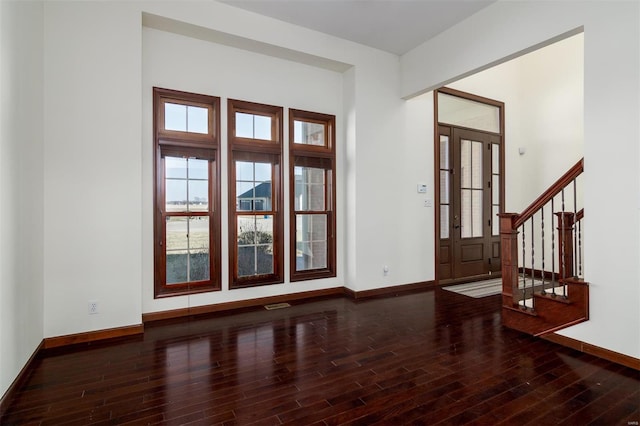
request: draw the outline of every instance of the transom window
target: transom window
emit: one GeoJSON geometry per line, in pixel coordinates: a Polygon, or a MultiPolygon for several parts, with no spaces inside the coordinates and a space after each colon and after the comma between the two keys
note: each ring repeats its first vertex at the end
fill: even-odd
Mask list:
{"type": "Polygon", "coordinates": [[[165,115],[165,130],[169,130],[195,133],[208,134],[208,130],[209,109],[204,107],[178,104],[166,102],[164,105],[165,115]]]}
{"type": "Polygon", "coordinates": [[[235,117],[235,125],[236,137],[273,141],[272,129],[273,121],[271,116],[252,114],[241,112],[236,112],[235,117]]]}
{"type": "Polygon", "coordinates": [[[327,146],[326,123],[319,123],[308,121],[294,120],[294,134],[293,141],[297,144],[319,146],[327,146]]]}

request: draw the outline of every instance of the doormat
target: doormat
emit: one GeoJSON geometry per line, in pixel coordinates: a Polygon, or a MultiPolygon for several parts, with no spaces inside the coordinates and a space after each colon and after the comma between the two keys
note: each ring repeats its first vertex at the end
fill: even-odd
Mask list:
{"type": "MultiPolygon", "coordinates": [[[[456,285],[441,287],[445,290],[475,298],[479,298],[486,297],[502,293],[502,277],[456,285]]],[[[536,291],[542,290],[542,285],[548,291],[550,291],[551,281],[544,282],[536,277],[532,284],[531,277],[519,277],[518,282],[520,289],[528,288],[529,290],[535,286],[536,291]]],[[[556,293],[560,293],[563,290],[556,290],[556,293]]],[[[557,287],[557,283],[554,282],[553,286],[557,287]]]]}
{"type": "Polygon", "coordinates": [[[445,290],[475,298],[480,298],[500,294],[502,291],[502,278],[496,278],[492,279],[467,283],[457,285],[442,287],[445,290]]]}

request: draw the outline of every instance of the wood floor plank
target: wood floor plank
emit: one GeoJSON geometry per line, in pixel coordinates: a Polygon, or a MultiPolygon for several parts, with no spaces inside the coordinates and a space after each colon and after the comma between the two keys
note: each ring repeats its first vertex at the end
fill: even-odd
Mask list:
{"type": "Polygon", "coordinates": [[[144,335],[96,344],[46,350],[33,362],[33,369],[0,418],[1,425],[102,425],[127,424],[198,425],[392,425],[411,424],[440,425],[535,424],[632,424],[639,420],[640,372],[502,327],[500,320],[500,296],[474,299],[435,288],[411,294],[354,301],[343,297],[293,303],[290,308],[268,311],[257,309],[148,324],[144,335]]]}

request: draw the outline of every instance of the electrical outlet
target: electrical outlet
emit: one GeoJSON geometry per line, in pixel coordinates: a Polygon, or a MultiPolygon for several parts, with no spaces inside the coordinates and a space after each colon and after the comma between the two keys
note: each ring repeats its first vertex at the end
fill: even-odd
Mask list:
{"type": "Polygon", "coordinates": [[[96,314],[99,312],[98,309],[98,302],[96,301],[89,301],[88,304],[88,313],[91,314],[96,314]]]}

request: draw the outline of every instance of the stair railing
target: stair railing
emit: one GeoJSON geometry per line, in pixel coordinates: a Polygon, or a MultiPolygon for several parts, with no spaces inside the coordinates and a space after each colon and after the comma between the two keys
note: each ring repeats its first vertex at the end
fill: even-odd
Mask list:
{"type": "Polygon", "coordinates": [[[584,216],[584,209],[577,210],[580,204],[579,177],[584,171],[582,158],[521,213],[500,213],[500,225],[502,256],[503,306],[519,307],[523,310],[535,311],[535,300],[533,296],[535,292],[554,297],[567,298],[567,288],[564,282],[567,278],[582,276],[582,220],[584,216]],[[547,258],[549,251],[551,262],[550,266],[547,258]]]}

